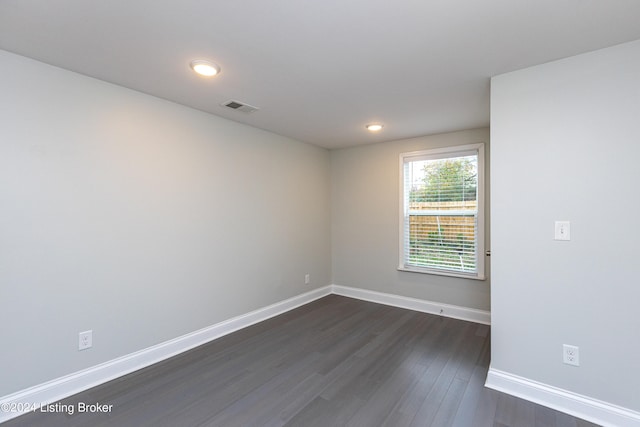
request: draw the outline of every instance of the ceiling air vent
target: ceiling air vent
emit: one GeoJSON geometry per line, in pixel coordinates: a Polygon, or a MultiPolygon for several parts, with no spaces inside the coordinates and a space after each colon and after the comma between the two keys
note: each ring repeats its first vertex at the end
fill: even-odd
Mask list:
{"type": "Polygon", "coordinates": [[[222,106],[239,111],[246,113],[251,113],[256,111],[260,108],[234,100],[230,100],[221,104],[222,106]]]}

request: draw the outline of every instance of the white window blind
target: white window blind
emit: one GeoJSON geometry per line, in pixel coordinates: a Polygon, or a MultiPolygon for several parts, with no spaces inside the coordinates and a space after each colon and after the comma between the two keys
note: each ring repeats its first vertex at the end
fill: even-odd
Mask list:
{"type": "Polygon", "coordinates": [[[428,273],[484,279],[484,202],[484,147],[482,143],[462,146],[401,154],[401,216],[400,269],[428,273]]]}

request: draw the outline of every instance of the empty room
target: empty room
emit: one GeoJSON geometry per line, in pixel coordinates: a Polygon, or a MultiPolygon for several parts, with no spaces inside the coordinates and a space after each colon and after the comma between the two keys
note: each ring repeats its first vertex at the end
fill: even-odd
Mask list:
{"type": "Polygon", "coordinates": [[[640,427],[640,288],[635,271],[640,190],[640,2],[634,0],[545,0],[301,1],[287,0],[185,1],[0,0],[0,424],[4,426],[271,426],[640,427]]]}

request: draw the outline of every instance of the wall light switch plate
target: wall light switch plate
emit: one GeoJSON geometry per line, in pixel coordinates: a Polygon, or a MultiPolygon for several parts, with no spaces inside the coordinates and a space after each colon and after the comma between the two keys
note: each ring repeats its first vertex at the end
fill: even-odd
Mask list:
{"type": "Polygon", "coordinates": [[[570,241],[570,221],[555,221],[555,235],[554,239],[562,241],[570,241]]]}

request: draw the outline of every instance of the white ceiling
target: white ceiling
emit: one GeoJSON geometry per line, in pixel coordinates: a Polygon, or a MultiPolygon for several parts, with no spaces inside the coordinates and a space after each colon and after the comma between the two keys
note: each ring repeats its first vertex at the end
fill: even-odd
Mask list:
{"type": "Polygon", "coordinates": [[[201,0],[0,0],[0,48],[19,54],[319,146],[336,148],[489,125],[489,77],[494,75],[640,38],[640,1],[636,0],[201,0]],[[194,75],[187,64],[197,58],[211,59],[222,66],[222,74],[207,80],[194,75]],[[233,98],[262,108],[258,112],[246,114],[221,107],[220,103],[233,98]],[[363,125],[376,120],[386,125],[379,134],[368,133],[363,125]]]}

